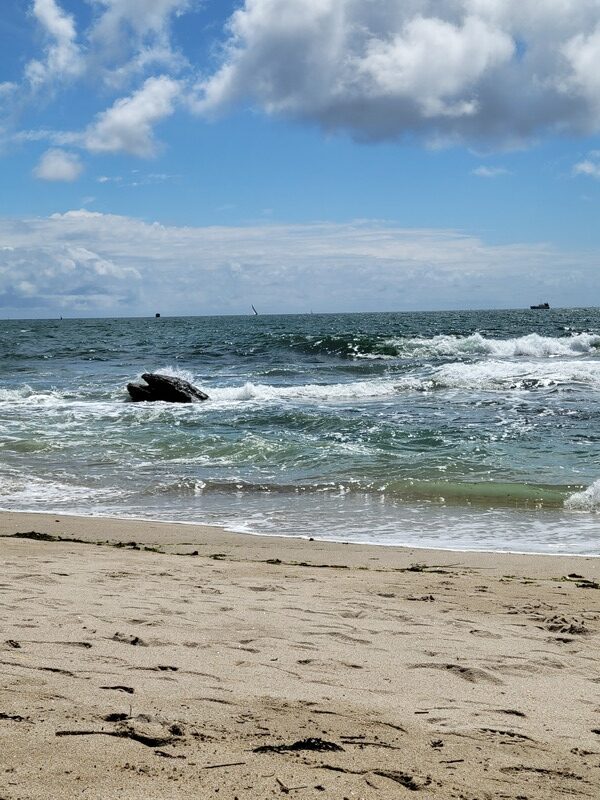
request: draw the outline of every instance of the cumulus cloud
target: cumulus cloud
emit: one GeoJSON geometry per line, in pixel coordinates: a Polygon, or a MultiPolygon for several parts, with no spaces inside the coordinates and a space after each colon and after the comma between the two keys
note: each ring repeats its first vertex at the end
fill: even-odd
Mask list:
{"type": "Polygon", "coordinates": [[[416,230],[367,221],[343,224],[261,225],[250,227],[175,227],[81,209],[41,219],[0,220],[0,307],[6,315],[44,316],[70,308],[70,313],[145,314],[159,309],[166,314],[246,313],[252,301],[266,312],[341,311],[515,306],[523,297],[548,297],[551,303],[581,305],[600,295],[600,276],[597,270],[598,253],[565,253],[544,244],[492,246],[475,237],[448,230],[416,230]]]}
{"type": "Polygon", "coordinates": [[[600,121],[600,72],[598,68],[600,61],[600,21],[597,17],[595,30],[590,33],[578,33],[568,40],[561,49],[568,62],[570,70],[563,80],[566,89],[586,99],[596,127],[600,121]]]}
{"type": "MultiPolygon", "coordinates": [[[[95,153],[126,153],[146,157],[154,155],[158,148],[153,131],[155,125],[173,112],[175,99],[183,88],[183,81],[175,76],[192,66],[172,42],[172,22],[179,15],[197,6],[197,0],[86,0],[85,4],[71,5],[72,13],[65,10],[66,0],[27,0],[29,16],[41,34],[42,52],[25,64],[22,78],[17,82],[0,82],[0,146],[44,140],[55,147],[79,147],[95,153]],[[54,130],[49,126],[36,130],[14,131],[15,125],[33,103],[39,106],[41,90],[45,90],[47,99],[53,100],[59,90],[78,82],[103,86],[102,105],[108,105],[106,97],[117,96],[112,105],[101,112],[82,130],[54,130]],[[91,6],[91,14],[84,13],[83,5],[91,6]]],[[[45,156],[35,173],[38,177],[54,180],[70,180],[77,170],[72,156],[70,169],[64,156],[60,165],[58,153],[45,156]],[[49,177],[61,173],[66,177],[49,177]]],[[[44,103],[43,111],[48,112],[48,103],[44,103]]]]}
{"type": "Polygon", "coordinates": [[[197,85],[192,105],[198,113],[218,114],[234,103],[251,102],[270,114],[278,114],[318,124],[327,131],[346,131],[359,140],[382,140],[418,135],[439,143],[484,140],[504,145],[519,143],[545,130],[573,133],[589,133],[600,129],[600,18],[597,0],[555,0],[545,3],[534,0],[382,0],[371,4],[361,0],[246,0],[230,19],[220,67],[197,85]]]}
{"type": "Polygon", "coordinates": [[[425,118],[470,116],[477,113],[477,98],[471,91],[481,77],[496,65],[507,62],[513,54],[514,46],[510,37],[475,17],[466,17],[462,25],[434,17],[417,16],[405,22],[403,29],[390,38],[373,38],[368,40],[363,54],[356,62],[356,70],[374,97],[412,97],[421,116],[425,118]]]}
{"type": "MultiPolygon", "coordinates": [[[[170,114],[177,94],[193,112],[211,118],[238,104],[249,104],[269,114],[317,125],[327,132],[344,132],[361,141],[417,139],[436,146],[467,143],[488,149],[520,146],[546,133],[591,134],[600,131],[600,14],[598,0],[405,0],[242,0],[227,22],[222,40],[210,49],[212,69],[201,63],[207,54],[179,48],[174,41],[174,21],[182,14],[202,10],[202,0],[86,0],[92,14],[65,0],[30,0],[31,17],[43,34],[43,53],[27,64],[22,85],[38,89],[80,79],[102,86],[114,105],[96,117],[84,133],[55,132],[48,139],[54,146],[82,145],[95,152],[123,152],[146,156],[157,152],[151,126],[170,114]],[[138,137],[133,128],[138,115],[142,122],[138,137]]],[[[15,91],[15,84],[0,84],[0,97],[17,108],[25,105],[27,92],[15,91]]]]}
{"type": "Polygon", "coordinates": [[[99,114],[84,134],[82,138],[83,145],[90,151],[96,153],[114,153],[123,152],[142,157],[151,157],[157,152],[157,145],[153,133],[153,126],[173,113],[176,100],[181,90],[180,83],[164,75],[147,79],[141,88],[129,96],[118,100],[107,110],[99,114]]]}
{"type": "Polygon", "coordinates": [[[43,154],[38,165],[34,168],[33,173],[36,178],[49,181],[58,181],[71,182],[77,179],[80,175],[83,169],[80,159],[77,155],[69,152],[58,149],[49,149],[43,154]]]}
{"type": "Polygon", "coordinates": [[[55,0],[34,0],[31,12],[42,29],[48,42],[45,49],[45,57],[44,61],[32,60],[27,64],[25,72],[27,78],[32,87],[39,88],[42,84],[51,82],[57,79],[67,79],[79,76],[83,70],[83,61],[80,49],[76,41],[77,33],[74,18],[62,10],[55,0]]]}
{"type": "Polygon", "coordinates": [[[118,99],[107,109],[98,113],[91,123],[82,131],[59,131],[46,129],[26,130],[13,134],[12,141],[22,143],[46,141],[56,147],[69,146],[82,148],[92,153],[126,153],[144,158],[155,156],[161,147],[154,137],[154,127],[163,120],[173,114],[183,91],[183,83],[166,75],[149,78],[136,90],[131,94],[118,99]]]}

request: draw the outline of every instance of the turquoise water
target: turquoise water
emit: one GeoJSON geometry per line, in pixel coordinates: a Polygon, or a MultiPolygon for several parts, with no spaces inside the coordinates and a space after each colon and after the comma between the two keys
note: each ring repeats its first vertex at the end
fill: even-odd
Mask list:
{"type": "Polygon", "coordinates": [[[220,523],[237,530],[423,546],[599,554],[600,545],[600,311],[595,309],[190,318],[0,321],[0,508],[220,523]],[[169,372],[190,379],[210,395],[210,401],[191,405],[129,403],[124,385],[145,371],[169,372]]]}

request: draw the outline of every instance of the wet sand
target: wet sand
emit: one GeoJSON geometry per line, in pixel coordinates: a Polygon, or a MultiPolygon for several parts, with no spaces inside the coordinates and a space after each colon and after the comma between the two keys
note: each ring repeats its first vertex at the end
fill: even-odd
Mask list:
{"type": "Polygon", "coordinates": [[[600,790],[600,559],[433,551],[246,536],[198,526],[2,512],[0,519],[2,573],[0,579],[0,799],[79,798],[103,799],[323,797],[330,798],[431,798],[543,800],[569,795],[597,798],[600,790]]]}

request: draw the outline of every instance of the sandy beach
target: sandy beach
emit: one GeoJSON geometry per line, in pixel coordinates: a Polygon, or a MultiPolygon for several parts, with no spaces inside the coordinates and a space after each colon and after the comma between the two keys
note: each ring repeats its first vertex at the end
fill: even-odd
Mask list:
{"type": "Polygon", "coordinates": [[[4,800],[51,798],[264,798],[269,797],[400,798],[416,791],[421,798],[545,800],[566,795],[597,798],[600,784],[600,559],[454,552],[337,544],[297,539],[247,536],[201,526],[2,512],[0,520],[2,632],[0,639],[0,797],[4,800]]]}

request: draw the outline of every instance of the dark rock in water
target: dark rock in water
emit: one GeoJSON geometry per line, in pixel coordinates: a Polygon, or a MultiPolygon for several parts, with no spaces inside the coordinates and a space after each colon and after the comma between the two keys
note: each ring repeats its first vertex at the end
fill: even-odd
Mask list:
{"type": "Polygon", "coordinates": [[[194,400],[203,401],[208,399],[208,395],[190,383],[180,378],[152,373],[145,373],[141,376],[149,386],[151,391],[162,399],[169,402],[193,402],[194,400]]]}
{"type": "Polygon", "coordinates": [[[141,384],[129,383],[127,385],[127,389],[130,395],[131,400],[135,402],[144,401],[151,401],[160,399],[154,396],[149,386],[141,384]]]}
{"type": "Polygon", "coordinates": [[[132,400],[136,402],[145,401],[159,401],[185,403],[190,403],[196,401],[203,401],[208,399],[208,395],[203,392],[189,382],[177,377],[152,373],[144,373],[142,377],[146,384],[138,383],[128,383],[127,388],[132,400]]]}
{"type": "Polygon", "coordinates": [[[190,383],[180,378],[152,373],[143,373],[142,378],[150,387],[153,392],[161,394],[165,400],[173,402],[191,402],[195,400],[205,401],[209,396],[190,383]]]}

